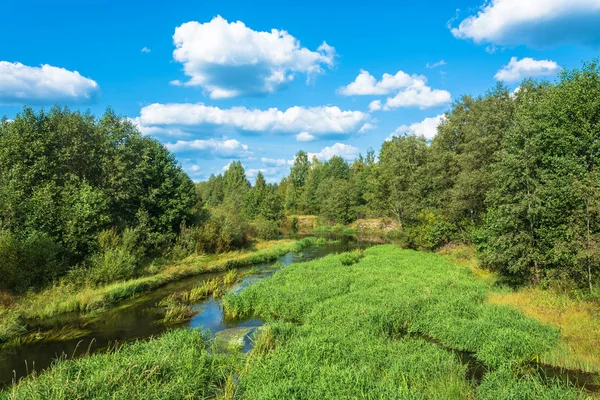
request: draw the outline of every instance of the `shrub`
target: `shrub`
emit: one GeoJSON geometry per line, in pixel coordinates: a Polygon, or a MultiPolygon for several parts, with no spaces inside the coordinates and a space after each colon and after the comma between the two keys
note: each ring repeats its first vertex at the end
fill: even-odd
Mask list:
{"type": "Polygon", "coordinates": [[[135,274],[141,255],[138,246],[136,230],[127,229],[120,235],[114,230],[108,230],[101,232],[98,239],[99,245],[99,252],[91,257],[91,268],[89,278],[93,283],[100,284],[112,282],[132,278],[135,274]]]}
{"type": "Polygon", "coordinates": [[[50,282],[64,272],[65,264],[62,258],[63,251],[62,247],[55,243],[45,235],[39,232],[33,232],[25,238],[21,238],[7,230],[0,230],[0,275],[2,279],[0,283],[0,289],[7,289],[17,293],[21,293],[32,287],[37,289],[50,282]]]}
{"type": "Polygon", "coordinates": [[[262,218],[257,218],[254,222],[255,233],[258,238],[265,240],[273,240],[279,238],[279,224],[275,221],[269,220],[262,218]]]}

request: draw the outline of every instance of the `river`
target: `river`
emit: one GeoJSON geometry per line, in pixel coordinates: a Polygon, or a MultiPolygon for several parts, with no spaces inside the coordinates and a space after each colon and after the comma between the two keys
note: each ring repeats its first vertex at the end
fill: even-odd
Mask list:
{"type": "MultiPolygon", "coordinates": [[[[21,379],[34,371],[41,371],[47,368],[58,358],[68,358],[79,357],[103,350],[120,343],[137,339],[143,339],[159,335],[168,330],[183,327],[209,329],[213,335],[226,329],[241,327],[257,327],[261,325],[261,321],[255,319],[243,322],[229,323],[224,320],[220,301],[211,298],[193,305],[198,314],[184,324],[167,326],[160,323],[162,316],[158,313],[156,303],[173,293],[188,290],[199,285],[206,280],[221,276],[224,272],[204,274],[177,281],[155,290],[125,301],[101,313],[95,318],[71,314],[44,321],[40,328],[59,328],[68,327],[82,329],[88,333],[76,340],[58,341],[47,341],[0,349],[0,386],[5,386],[21,379]]],[[[312,260],[334,253],[338,253],[358,248],[366,248],[374,243],[346,237],[337,242],[318,247],[305,249],[300,253],[289,253],[270,263],[257,265],[252,269],[257,272],[247,276],[230,290],[240,290],[256,281],[272,275],[276,271],[271,267],[275,264],[286,266],[294,263],[312,260]]],[[[239,271],[250,271],[250,267],[239,271]]]]}

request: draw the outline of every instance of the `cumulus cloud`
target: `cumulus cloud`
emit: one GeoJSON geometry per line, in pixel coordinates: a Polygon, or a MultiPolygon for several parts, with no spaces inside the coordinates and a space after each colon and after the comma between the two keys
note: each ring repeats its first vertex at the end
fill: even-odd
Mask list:
{"type": "Polygon", "coordinates": [[[366,133],[367,131],[372,130],[377,128],[378,127],[371,123],[366,122],[361,128],[360,128],[358,132],[362,134],[362,133],[366,133]]]}
{"type": "Polygon", "coordinates": [[[44,64],[39,67],[30,67],[17,62],[0,61],[0,104],[51,104],[57,102],[88,103],[93,101],[99,94],[99,85],[93,80],[82,76],[79,72],[44,64]]]}
{"type": "Polygon", "coordinates": [[[147,47],[143,47],[141,50],[142,53],[150,53],[151,51],[151,49],[147,47]]]}
{"type": "Polygon", "coordinates": [[[446,104],[451,101],[451,94],[444,90],[433,89],[427,85],[427,81],[426,77],[419,75],[409,75],[402,71],[398,71],[395,75],[387,74],[383,74],[382,79],[378,81],[368,71],[362,70],[353,82],[338,90],[339,93],[346,96],[357,95],[393,95],[393,97],[388,97],[384,104],[379,100],[372,101],[369,106],[369,111],[388,110],[403,107],[417,107],[423,109],[446,104]]]}
{"type": "Polygon", "coordinates": [[[353,160],[358,157],[360,152],[359,148],[349,145],[341,143],[336,143],[332,146],[328,146],[324,148],[318,153],[308,153],[308,158],[311,159],[314,157],[322,161],[328,160],[335,156],[339,156],[347,160],[353,160]]]}
{"type": "Polygon", "coordinates": [[[437,128],[446,118],[444,114],[442,114],[437,116],[423,119],[423,121],[409,125],[403,125],[397,128],[386,140],[391,140],[392,137],[396,136],[409,135],[422,136],[429,140],[433,139],[437,134],[437,128]]]}
{"type": "Polygon", "coordinates": [[[527,45],[535,47],[544,47],[569,43],[584,44],[598,46],[600,42],[600,0],[486,0],[476,15],[472,15],[465,19],[456,27],[451,27],[451,31],[454,36],[461,39],[470,39],[477,43],[490,43],[503,46],[520,45],[527,45]]]}
{"type": "Polygon", "coordinates": [[[311,141],[315,139],[315,136],[307,132],[302,132],[297,135],[296,136],[296,140],[302,142],[307,142],[311,141]]]}
{"type": "Polygon", "coordinates": [[[531,58],[524,58],[518,61],[517,57],[512,57],[508,65],[505,66],[496,73],[495,79],[499,81],[512,82],[517,82],[527,78],[556,75],[561,69],[561,68],[556,62],[548,60],[535,60],[531,58]]]}
{"type": "Polygon", "coordinates": [[[428,63],[426,64],[426,68],[431,69],[447,65],[447,64],[445,60],[440,60],[440,61],[432,63],[428,63]]]}
{"type": "Polygon", "coordinates": [[[243,95],[250,95],[272,93],[293,80],[298,73],[305,74],[308,79],[334,65],[335,49],[324,42],[314,51],[300,45],[300,41],[286,31],[273,29],[269,32],[261,32],[253,30],[240,21],[230,23],[218,15],[209,22],[203,23],[193,21],[182,24],[175,29],[173,40],[176,47],[173,53],[174,59],[184,65],[184,72],[189,78],[188,82],[172,81],[175,85],[196,86],[204,88],[213,99],[237,97],[243,95]]]}
{"type": "Polygon", "coordinates": [[[358,111],[344,111],[337,107],[322,106],[310,108],[295,106],[283,111],[276,108],[271,108],[266,110],[250,109],[243,107],[235,107],[228,109],[222,109],[217,107],[186,103],[180,104],[160,104],[156,103],[142,108],[140,115],[137,119],[138,123],[144,128],[169,126],[174,127],[187,127],[212,125],[232,128],[240,131],[274,133],[293,133],[304,132],[313,136],[323,134],[345,134],[356,132],[369,117],[368,114],[358,111]]]}
{"type": "Polygon", "coordinates": [[[164,145],[171,151],[180,153],[195,152],[199,157],[206,158],[211,158],[215,157],[222,158],[234,158],[247,156],[252,154],[249,150],[247,145],[243,144],[236,140],[223,138],[222,140],[215,139],[184,141],[181,140],[174,143],[168,143],[164,145]]]}

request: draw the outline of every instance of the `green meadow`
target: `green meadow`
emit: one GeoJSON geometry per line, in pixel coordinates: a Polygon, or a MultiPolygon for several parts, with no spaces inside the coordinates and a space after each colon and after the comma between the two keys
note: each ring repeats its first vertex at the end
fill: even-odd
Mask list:
{"type": "Polygon", "coordinates": [[[254,348],[248,353],[220,349],[206,334],[195,330],[177,330],[158,338],[125,346],[73,361],[59,361],[47,372],[29,378],[0,394],[1,399],[68,399],[72,398],[167,399],[195,398],[252,399],[581,399],[594,396],[561,377],[549,378],[539,362],[558,345],[560,338],[558,329],[533,319],[506,305],[489,302],[487,298],[494,289],[489,282],[477,278],[469,268],[436,254],[402,249],[390,244],[293,265],[236,293],[228,293],[222,298],[226,316],[233,320],[258,317],[266,323],[254,336],[254,348]]]}

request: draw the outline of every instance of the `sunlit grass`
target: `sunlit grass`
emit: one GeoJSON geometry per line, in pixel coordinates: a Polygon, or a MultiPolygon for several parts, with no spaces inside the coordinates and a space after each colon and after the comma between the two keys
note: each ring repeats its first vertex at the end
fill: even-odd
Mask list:
{"type": "Polygon", "coordinates": [[[189,399],[210,399],[223,394],[232,370],[242,363],[240,353],[210,355],[211,341],[198,330],[177,330],[150,341],[131,344],[110,352],[97,354],[75,360],[67,360],[56,362],[49,372],[27,378],[21,384],[0,394],[0,398],[36,400],[59,399],[189,399]]]}
{"type": "Polygon", "coordinates": [[[253,350],[247,355],[240,354],[242,332],[209,341],[194,330],[177,331],[156,339],[123,347],[111,353],[91,356],[80,360],[59,362],[47,373],[28,379],[3,395],[19,399],[65,398],[118,398],[329,399],[363,398],[378,399],[583,399],[582,393],[558,381],[546,381],[528,366],[559,344],[558,330],[528,317],[510,307],[491,303],[487,300],[492,287],[474,276],[471,270],[435,254],[410,251],[386,245],[293,265],[236,293],[228,293],[223,300],[224,309],[230,317],[259,317],[267,323],[255,338],[253,350]],[[484,366],[486,372],[481,382],[475,381],[462,358],[466,351],[484,366]]]}
{"type": "Polygon", "coordinates": [[[538,398],[577,398],[577,392],[557,384],[548,385],[536,376],[519,376],[520,367],[539,358],[558,343],[558,332],[549,326],[528,318],[507,306],[491,304],[485,300],[492,287],[475,277],[471,269],[460,266],[438,255],[401,249],[393,246],[378,246],[364,251],[364,257],[358,259],[345,254],[291,266],[237,294],[227,294],[224,299],[225,312],[231,317],[258,316],[270,323],[256,342],[256,355],[251,355],[245,373],[241,374],[239,392],[248,398],[359,398],[368,392],[370,398],[470,398],[475,396],[466,368],[450,349],[472,353],[489,371],[505,371],[486,378],[477,395],[483,398],[513,398],[520,391],[528,396],[535,393],[538,398]],[[512,389],[496,397],[492,395],[498,384],[512,389]]]}
{"type": "Polygon", "coordinates": [[[517,291],[494,292],[489,295],[489,301],[496,304],[506,304],[519,310],[528,316],[558,328],[560,333],[560,343],[539,358],[541,362],[557,366],[591,372],[600,372],[600,304],[574,299],[565,294],[558,293],[554,291],[529,288],[525,288],[517,291]]]}

